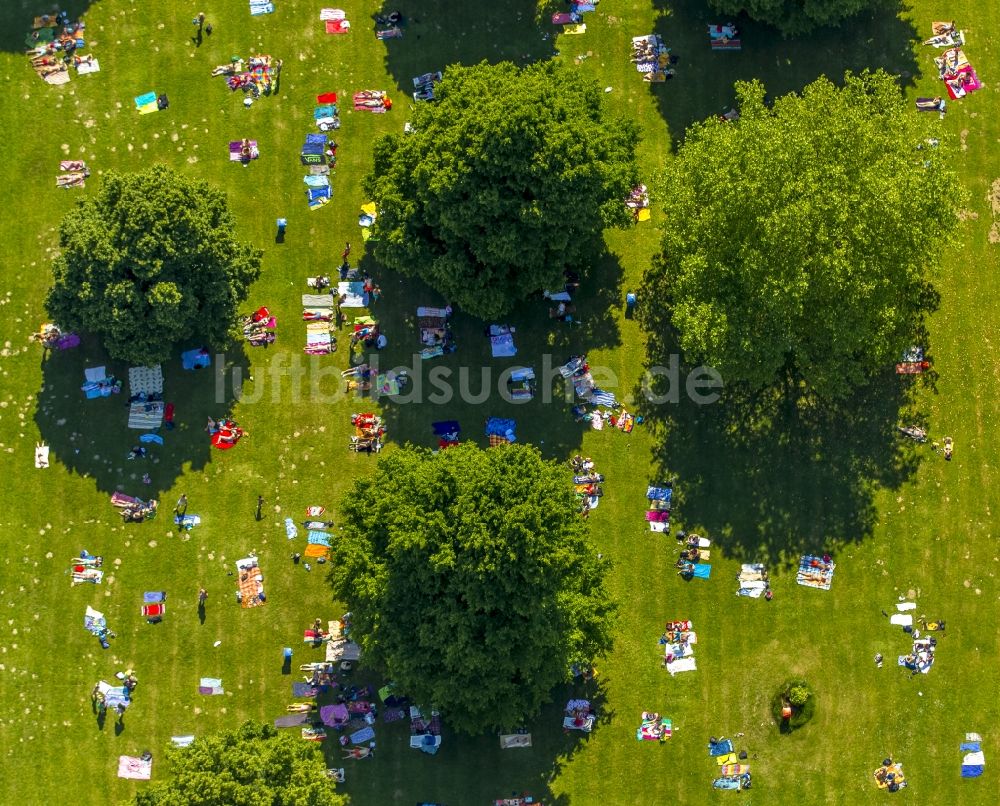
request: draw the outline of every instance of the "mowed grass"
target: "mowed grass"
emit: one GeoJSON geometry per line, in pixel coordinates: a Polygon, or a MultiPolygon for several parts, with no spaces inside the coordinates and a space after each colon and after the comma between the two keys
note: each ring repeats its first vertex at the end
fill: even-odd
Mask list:
{"type": "MultiPolygon", "coordinates": [[[[375,459],[348,453],[349,413],[370,407],[333,394],[348,353],[307,361],[298,304],[305,276],[335,269],[345,240],[364,255],[356,219],[374,137],[403,127],[409,77],[459,61],[564,57],[610,90],[607,102],[642,126],[641,160],[651,180],[690,122],[726,109],[734,80],[762,77],[772,94],[796,90],[819,75],[878,65],[903,75],[908,96],[940,94],[930,49],[918,46],[933,19],[951,19],[947,4],[928,2],[796,42],[747,23],[743,53],[710,53],[702,26],[712,20],[700,2],[604,0],[584,35],[554,39],[523,0],[481,10],[446,2],[400,4],[411,21],[404,40],[378,44],[369,28],[370,2],[347,9],[355,29],[345,38],[323,35],[316,3],[278,0],[276,14],[252,19],[241,0],[194,5],[100,0],[87,10],[88,40],[103,72],[52,88],[33,76],[19,47],[37,7],[16,0],[0,7],[0,71],[6,81],[0,121],[8,155],[0,164],[9,213],[0,220],[3,270],[0,374],[0,521],[5,547],[0,568],[0,733],[3,803],[119,803],[142,786],[115,778],[116,756],[152,750],[156,780],[169,774],[163,753],[171,735],[208,732],[252,718],[272,720],[290,700],[290,678],[281,674],[281,647],[295,647],[294,667],[315,655],[296,638],[314,618],[340,615],[319,570],[293,566],[282,520],[314,503],[330,506],[375,459]],[[269,305],[279,318],[279,341],[271,350],[227,353],[225,372],[183,373],[176,359],[166,365],[167,399],[176,403],[178,428],[147,463],[129,462],[123,398],[84,402],[79,391],[83,367],[107,361],[96,344],[45,360],[26,337],[41,321],[57,222],[76,200],[95,191],[105,170],[136,170],[160,161],[227,191],[242,235],[265,249],[265,269],[246,306],[269,305]],[[314,95],[366,88],[394,90],[397,106],[384,117],[344,111],[333,202],[317,212],[307,211],[296,150],[311,127],[314,95]],[[210,67],[260,51],[285,60],[279,92],[246,110],[210,67]],[[123,731],[96,726],[87,697],[95,681],[131,665],[141,681],[123,731]],[[682,57],[674,82],[646,86],[628,62],[629,38],[654,30],[682,57]],[[234,602],[233,562],[253,549],[259,554],[269,596],[266,607],[243,611],[234,602]],[[106,498],[114,488],[164,501],[160,519],[124,528],[106,498]],[[230,409],[252,436],[229,453],[210,452],[202,425],[230,409]],[[69,588],[68,561],[84,547],[105,557],[105,585],[69,588]],[[95,173],[84,192],[53,188],[60,158],[85,157],[95,173]],[[105,652],[81,626],[87,604],[104,611],[118,637],[105,652]],[[182,491],[204,524],[183,538],[169,524],[169,509],[182,491]],[[148,626],[138,613],[144,590],[167,590],[169,611],[162,625],[148,626]],[[262,157],[246,169],[227,161],[226,142],[246,136],[259,140],[262,157]],[[169,94],[170,109],[140,118],[131,98],[150,90],[169,94]],[[196,686],[201,675],[223,677],[226,697],[200,698],[196,686]],[[53,468],[33,470],[32,447],[42,438],[53,446],[53,468]],[[190,19],[203,9],[215,28],[196,48],[190,19]],[[211,593],[205,623],[198,623],[195,599],[201,584],[211,593]],[[243,403],[232,399],[232,369],[245,380],[243,403]],[[286,243],[274,244],[274,220],[289,219],[286,243]],[[268,501],[263,522],[252,519],[258,494],[268,501]]],[[[405,725],[380,726],[376,759],[348,767],[346,790],[357,804],[478,804],[517,790],[560,804],[681,802],[862,804],[881,800],[870,773],[886,754],[903,761],[913,796],[932,804],[995,804],[998,655],[996,551],[997,264],[988,191],[997,176],[997,3],[986,3],[961,24],[985,89],[950,107],[941,132],[955,141],[955,162],[971,197],[959,247],[949,252],[936,278],[943,304],[931,322],[936,385],[916,387],[907,409],[956,441],[955,461],[891,444],[895,378],[836,419],[815,423],[784,415],[763,438],[733,437],[740,410],[665,406],[632,434],[581,432],[561,400],[515,407],[502,402],[378,405],[389,420],[391,441],[431,445],[430,422],[454,418],[478,441],[487,415],[517,416],[520,436],[558,460],[582,450],[606,473],[605,496],[590,520],[598,549],[616,562],[610,586],[623,611],[615,651],[598,669],[601,722],[589,739],[562,735],[558,700],[581,691],[567,688],[532,726],[533,749],[500,751],[495,736],[446,738],[434,759],[408,749],[405,725]],[[715,537],[712,580],[684,583],[674,574],[675,541],[648,533],[642,518],[646,483],[677,475],[677,522],[715,537]],[[931,674],[912,679],[893,664],[907,640],[879,614],[912,590],[921,613],[948,621],[931,674]],[[779,736],[767,710],[772,691],[791,675],[808,678],[820,699],[815,721],[791,737],[779,736]],[[736,733],[753,758],[754,789],[715,795],[706,738],[736,733]],[[691,618],[699,634],[698,671],[672,679],[659,667],[657,640],[665,619],[691,618]],[[794,585],[794,554],[825,545],[839,563],[832,591],[823,593],[794,585]],[[766,555],[776,566],[774,602],[735,599],[737,563],[766,555]],[[979,781],[960,780],[958,742],[968,729],[984,733],[988,775],[979,781]],[[644,708],[672,716],[676,735],[663,747],[635,743],[633,732],[644,708]]],[[[523,305],[509,318],[519,331],[517,361],[491,361],[480,322],[456,316],[459,351],[439,364],[470,369],[470,388],[479,391],[481,366],[535,365],[585,351],[624,400],[634,391],[648,357],[643,333],[620,309],[625,289],[637,286],[657,247],[656,229],[611,232],[579,300],[580,326],[553,326],[541,301],[523,305]]],[[[391,342],[382,362],[405,364],[417,346],[414,306],[442,301],[420,284],[384,274],[366,257],[385,294],[375,310],[391,342]]],[[[671,214],[669,200],[659,199],[653,218],[671,214]]]]}

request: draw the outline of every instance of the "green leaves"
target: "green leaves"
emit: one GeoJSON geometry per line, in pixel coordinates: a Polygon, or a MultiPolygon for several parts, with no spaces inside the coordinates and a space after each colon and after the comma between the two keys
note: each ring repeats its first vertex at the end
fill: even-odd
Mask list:
{"type": "Polygon", "coordinates": [[[469,733],[516,724],[537,712],[555,685],[567,679],[572,662],[589,662],[610,648],[614,612],[602,579],[606,569],[589,540],[564,469],[544,461],[533,447],[511,446],[485,451],[468,444],[435,454],[410,447],[381,458],[374,476],[359,480],[343,503],[344,531],[337,546],[338,560],[330,576],[336,594],[352,609],[355,631],[370,661],[382,667],[399,688],[422,705],[439,708],[454,728],[469,733]]]}
{"type": "Polygon", "coordinates": [[[238,729],[198,738],[189,748],[168,750],[173,778],[136,794],[135,806],[217,806],[224,803],[233,806],[343,806],[348,800],[336,793],[332,780],[327,777],[324,756],[315,744],[303,741],[290,732],[280,733],[272,726],[248,721],[238,729]]]}
{"type": "Polygon", "coordinates": [[[734,15],[745,12],[752,19],[772,25],[788,36],[805,34],[818,27],[834,25],[865,10],[887,5],[885,0],[710,0],[710,4],[717,12],[734,15]]]}
{"type": "Polygon", "coordinates": [[[403,274],[420,276],[455,304],[478,316],[491,319],[505,312],[518,300],[547,286],[558,286],[565,268],[584,266],[604,228],[629,223],[623,201],[638,175],[633,152],[638,138],[636,125],[607,117],[598,88],[567,68],[547,62],[520,69],[509,63],[491,65],[484,63],[471,67],[451,66],[435,91],[438,101],[416,107],[412,134],[383,136],[374,146],[374,170],[364,186],[377,205],[375,256],[385,265],[403,274]]]}
{"type": "Polygon", "coordinates": [[[61,253],[53,263],[54,283],[45,302],[51,316],[62,325],[99,336],[112,357],[138,364],[155,364],[170,355],[173,346],[182,339],[198,340],[210,346],[224,345],[238,305],[246,296],[249,285],[260,275],[261,251],[234,238],[236,226],[227,208],[225,196],[202,182],[187,179],[160,165],[139,174],[108,174],[97,197],[80,203],[64,218],[60,230],[61,253]]]}
{"type": "Polygon", "coordinates": [[[763,388],[792,371],[823,397],[838,397],[892,363],[919,335],[936,298],[926,276],[956,225],[959,201],[945,146],[931,147],[927,122],[906,108],[893,78],[881,72],[847,77],[841,89],[824,78],[766,108],[760,83],[737,84],[741,119],[734,124],[712,120],[693,126],[665,175],[664,197],[670,200],[661,261],[647,274],[648,296],[668,302],[666,323],[654,311],[646,317],[650,328],[674,328],[688,361],[712,364],[726,380],[763,388]]]}

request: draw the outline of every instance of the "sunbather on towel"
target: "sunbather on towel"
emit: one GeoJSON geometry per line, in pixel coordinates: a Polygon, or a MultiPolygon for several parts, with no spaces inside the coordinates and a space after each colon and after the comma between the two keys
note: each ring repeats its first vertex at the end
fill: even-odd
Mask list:
{"type": "Polygon", "coordinates": [[[367,108],[374,109],[381,108],[390,109],[392,105],[391,100],[386,96],[378,97],[355,98],[354,103],[356,108],[367,108]]]}

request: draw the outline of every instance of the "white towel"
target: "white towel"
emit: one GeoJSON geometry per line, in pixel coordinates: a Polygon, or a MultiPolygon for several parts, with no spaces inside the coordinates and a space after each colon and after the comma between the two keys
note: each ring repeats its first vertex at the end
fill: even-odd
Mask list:
{"type": "Polygon", "coordinates": [[[893,614],[890,619],[891,624],[899,626],[912,626],[913,620],[913,616],[906,614],[893,614]]]}
{"type": "Polygon", "coordinates": [[[678,659],[667,664],[667,669],[672,676],[680,672],[696,670],[696,659],[692,656],[678,659]]]}
{"type": "Polygon", "coordinates": [[[908,602],[903,602],[896,605],[896,609],[901,612],[913,610],[917,607],[916,603],[908,602]]]}
{"type": "Polygon", "coordinates": [[[49,454],[50,450],[48,446],[40,445],[35,448],[35,468],[47,468],[49,465],[49,454]]]}

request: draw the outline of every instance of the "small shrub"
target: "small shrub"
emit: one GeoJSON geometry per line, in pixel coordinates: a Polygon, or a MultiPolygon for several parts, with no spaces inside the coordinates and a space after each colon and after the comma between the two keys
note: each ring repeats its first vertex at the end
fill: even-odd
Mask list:
{"type": "Polygon", "coordinates": [[[775,694],[772,700],[772,714],[781,731],[787,733],[803,726],[811,720],[815,712],[816,704],[816,698],[806,681],[794,680],[785,683],[775,694]],[[791,716],[785,717],[782,711],[787,707],[791,709],[791,716]]]}

